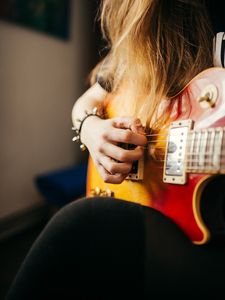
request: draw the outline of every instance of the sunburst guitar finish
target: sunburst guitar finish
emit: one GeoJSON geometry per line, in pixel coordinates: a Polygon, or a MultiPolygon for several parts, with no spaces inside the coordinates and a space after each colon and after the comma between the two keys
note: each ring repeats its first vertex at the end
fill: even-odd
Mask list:
{"type": "MultiPolygon", "coordinates": [[[[202,215],[210,214],[210,211],[203,211],[203,200],[202,193],[207,184],[217,176],[225,173],[225,70],[221,68],[209,68],[196,76],[172,101],[171,121],[158,132],[149,135],[148,150],[143,161],[137,162],[134,173],[120,184],[109,184],[104,182],[97,171],[91,158],[89,158],[87,181],[87,196],[110,196],[115,198],[137,203],[154,208],[174,221],[195,244],[204,244],[210,240],[212,233],[202,215]]],[[[109,104],[108,109],[109,117],[117,117],[116,109],[112,111],[109,104]]]]}

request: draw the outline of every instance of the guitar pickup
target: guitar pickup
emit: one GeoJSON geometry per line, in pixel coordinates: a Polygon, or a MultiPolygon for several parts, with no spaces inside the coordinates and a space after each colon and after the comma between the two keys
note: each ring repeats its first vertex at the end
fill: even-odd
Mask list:
{"type": "Polygon", "coordinates": [[[184,120],[173,122],[170,127],[167,141],[167,145],[165,155],[164,170],[163,181],[167,183],[180,184],[185,184],[187,179],[186,178],[186,148],[189,130],[192,128],[193,121],[189,119],[188,120],[184,120]]]}
{"type": "MultiPolygon", "coordinates": [[[[124,179],[128,180],[132,180],[137,181],[143,180],[144,176],[144,156],[143,156],[138,160],[133,162],[132,164],[132,168],[130,172],[126,178],[124,179]]],[[[131,144],[120,143],[122,144],[118,145],[124,149],[128,150],[132,150],[136,148],[138,146],[131,144]]]]}

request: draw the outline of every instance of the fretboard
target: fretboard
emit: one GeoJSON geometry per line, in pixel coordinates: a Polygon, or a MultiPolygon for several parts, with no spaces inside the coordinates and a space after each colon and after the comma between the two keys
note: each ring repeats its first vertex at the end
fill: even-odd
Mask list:
{"type": "Polygon", "coordinates": [[[225,127],[218,127],[216,128],[212,128],[197,130],[192,130],[188,133],[187,137],[186,150],[186,172],[199,173],[225,173],[225,127]]]}

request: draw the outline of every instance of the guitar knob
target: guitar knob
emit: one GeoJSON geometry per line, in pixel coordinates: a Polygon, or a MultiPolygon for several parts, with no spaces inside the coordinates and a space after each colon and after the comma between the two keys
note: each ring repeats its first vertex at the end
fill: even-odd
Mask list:
{"type": "Polygon", "coordinates": [[[99,187],[95,187],[97,188],[91,189],[91,195],[94,196],[100,196],[102,192],[100,188],[99,187]]]}
{"type": "Polygon", "coordinates": [[[109,189],[106,189],[106,196],[109,197],[114,197],[114,192],[109,189]]]}
{"type": "Polygon", "coordinates": [[[202,91],[200,95],[197,100],[202,108],[210,108],[214,107],[218,96],[218,92],[216,86],[212,84],[208,85],[202,90],[202,91]]]}
{"type": "Polygon", "coordinates": [[[95,189],[91,189],[91,195],[93,196],[108,197],[114,197],[114,192],[109,189],[103,190],[102,190],[98,187],[93,188],[95,189]]]}

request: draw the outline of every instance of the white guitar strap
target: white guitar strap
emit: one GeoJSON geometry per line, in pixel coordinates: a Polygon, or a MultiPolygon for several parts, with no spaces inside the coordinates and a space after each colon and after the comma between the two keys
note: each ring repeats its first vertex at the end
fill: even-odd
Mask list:
{"type": "Polygon", "coordinates": [[[214,66],[217,67],[225,67],[225,32],[220,32],[216,34],[214,38],[213,44],[214,50],[213,48],[214,54],[214,66]]]}

